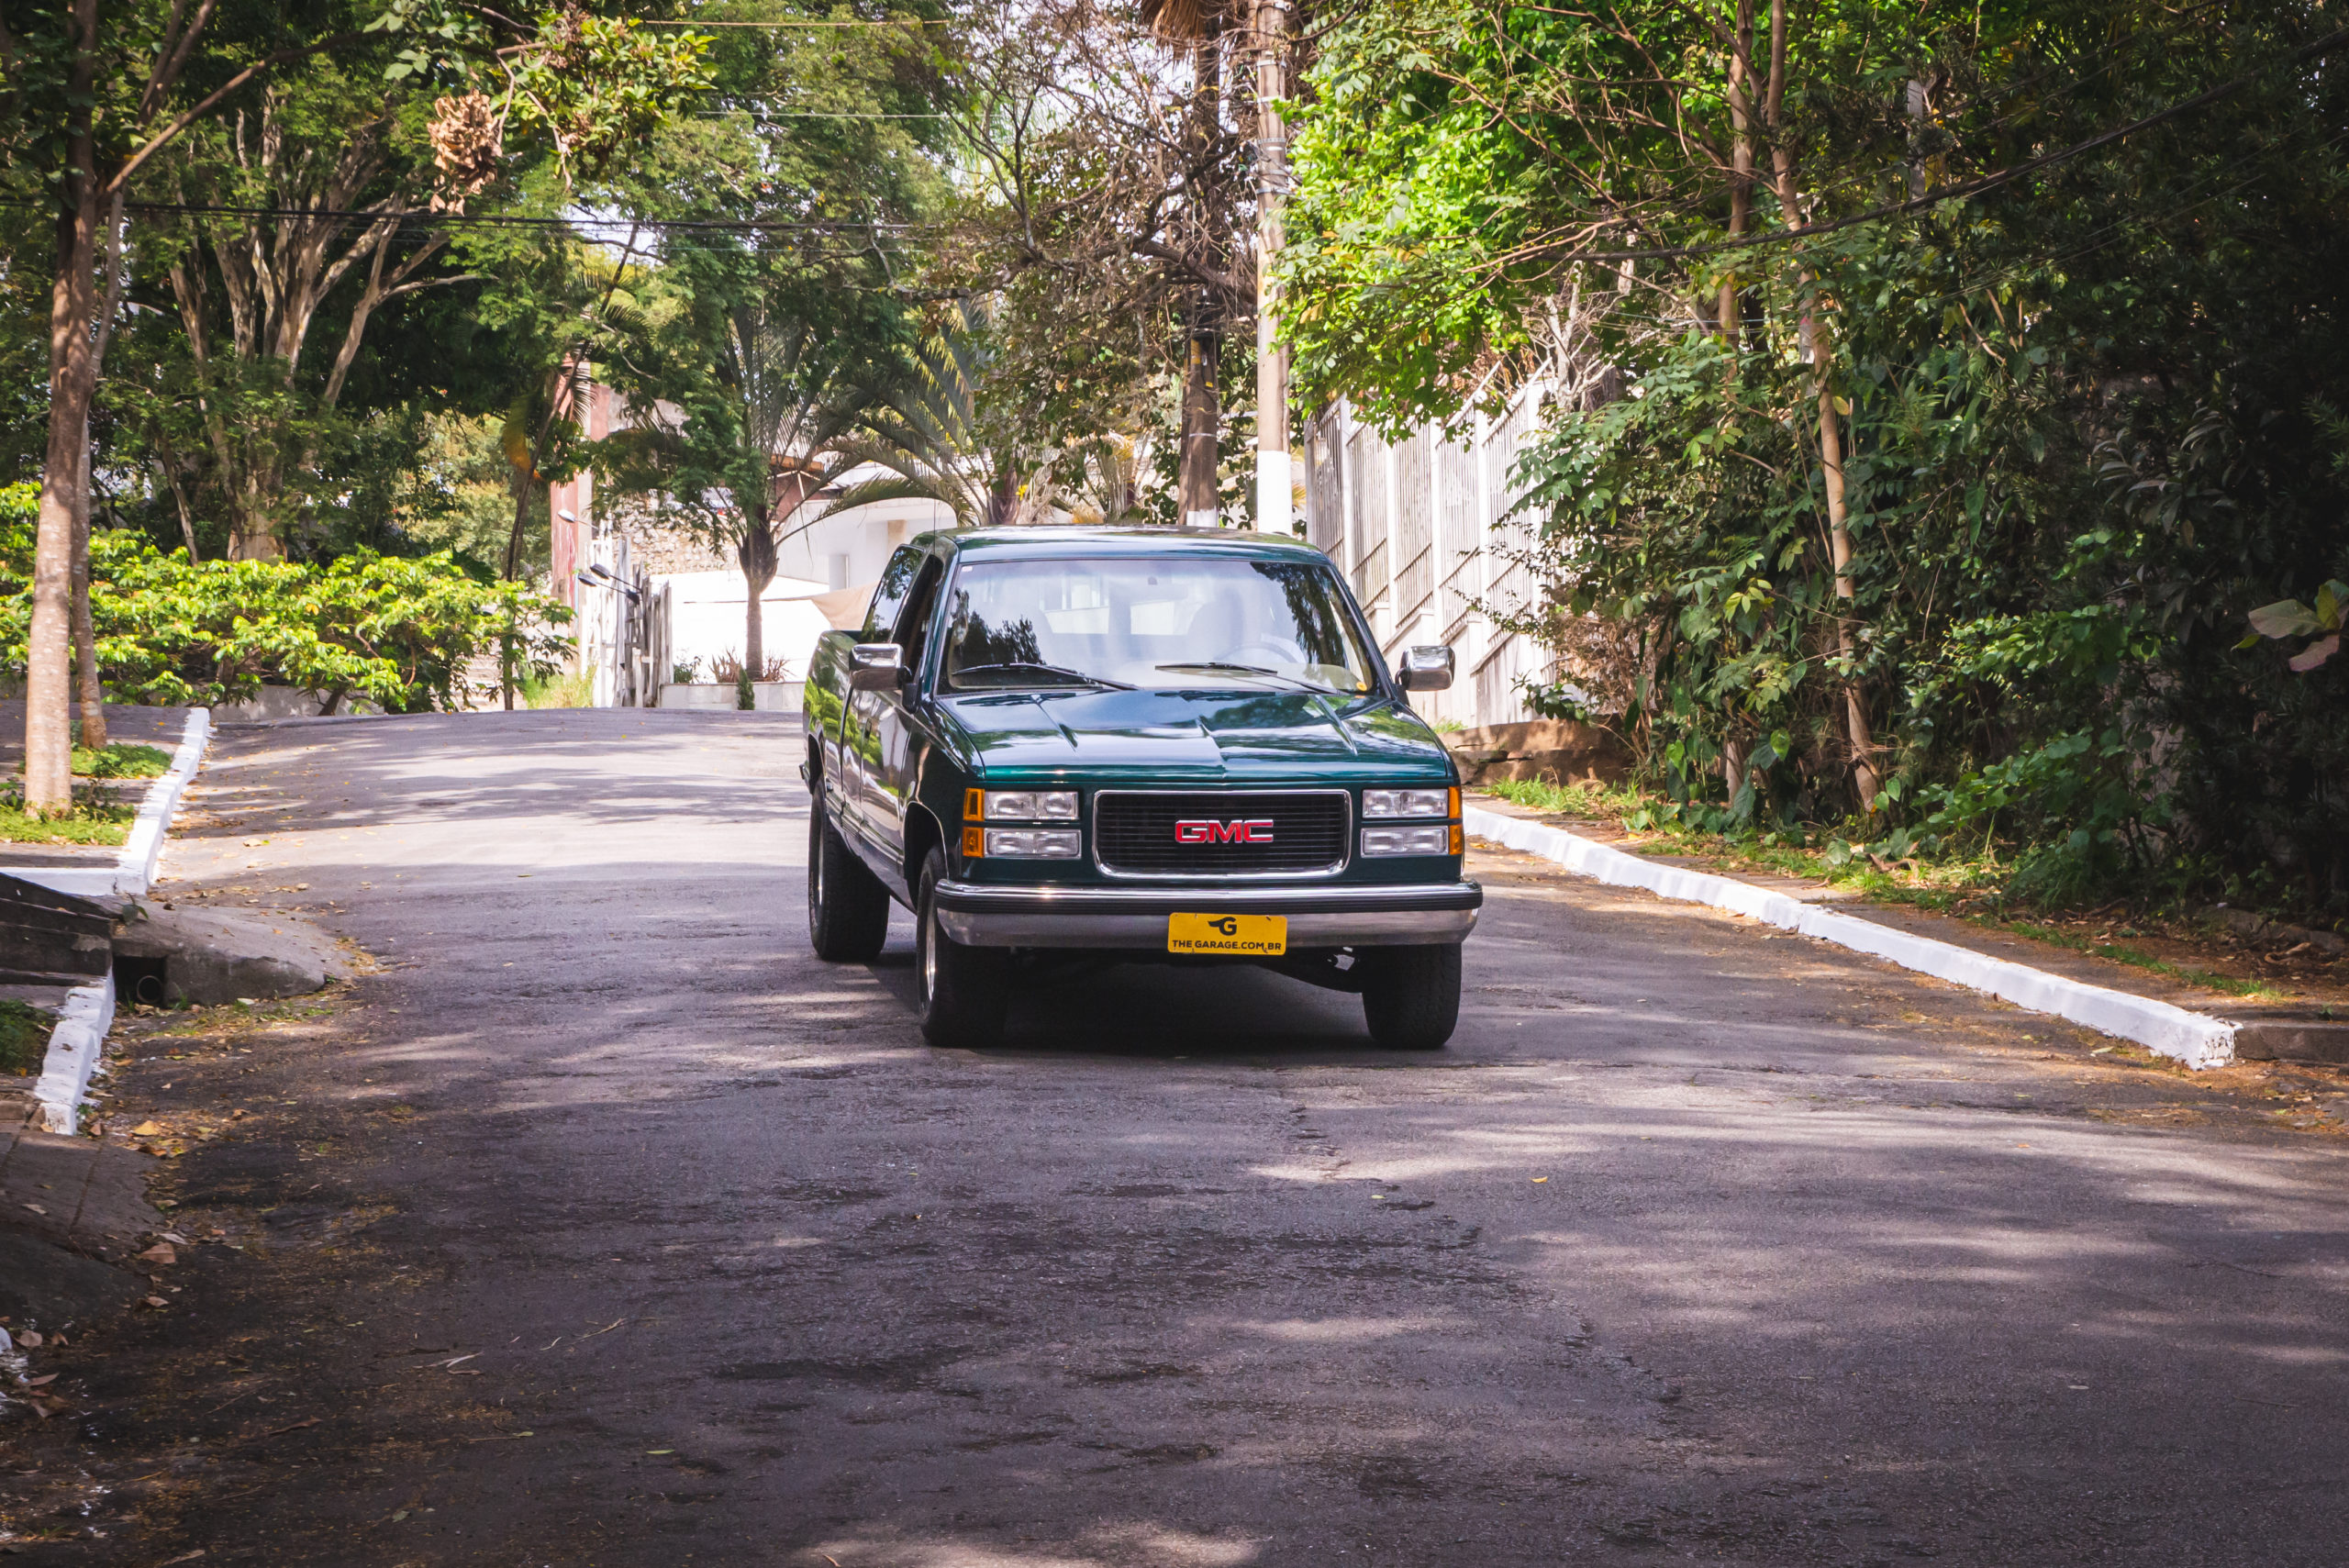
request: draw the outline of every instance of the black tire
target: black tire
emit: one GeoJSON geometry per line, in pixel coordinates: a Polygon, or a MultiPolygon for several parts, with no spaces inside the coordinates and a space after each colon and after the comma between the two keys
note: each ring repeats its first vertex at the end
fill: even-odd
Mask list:
{"type": "Polygon", "coordinates": [[[998,951],[961,945],[948,938],[938,922],[934,890],[946,871],[942,851],[933,847],[922,866],[917,891],[917,970],[921,1032],[932,1046],[967,1049],[989,1046],[1001,1037],[1007,1006],[1006,955],[998,951]]]}
{"type": "Polygon", "coordinates": [[[1372,948],[1357,951],[1357,962],[1366,968],[1363,995],[1365,1020],[1374,1043],[1384,1049],[1419,1051],[1441,1050],[1455,1029],[1458,1016],[1462,972],[1459,944],[1435,946],[1372,948]]]}
{"type": "Polygon", "coordinates": [[[826,793],[819,785],[811,791],[807,886],[808,929],[812,948],[818,958],[829,962],[869,962],[885,944],[890,902],[885,887],[858,858],[829,819],[826,793]]]}

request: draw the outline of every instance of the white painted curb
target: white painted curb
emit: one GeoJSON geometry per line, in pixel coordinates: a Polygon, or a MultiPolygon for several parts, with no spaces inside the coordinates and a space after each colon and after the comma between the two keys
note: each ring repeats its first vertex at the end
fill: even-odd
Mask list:
{"type": "Polygon", "coordinates": [[[150,784],[113,867],[13,867],[0,864],[0,871],[54,891],[83,896],[144,894],[152,882],[166,831],[180,797],[200,766],[212,728],[210,710],[197,707],[190,714],[171,767],[150,784]]]}
{"type": "Polygon", "coordinates": [[[115,1014],[116,994],[113,977],[110,973],[100,982],[69,990],[51,1036],[47,1056],[34,1092],[44,1129],[70,1135],[77,1130],[78,1110],[92,1076],[98,1069],[102,1049],[115,1014]]]}
{"type": "Polygon", "coordinates": [[[2223,1065],[2234,1060],[2235,1024],[2164,1003],[2100,987],[1811,905],[1732,879],[1647,861],[1558,828],[1469,806],[1463,813],[1468,834],[1546,859],[1609,884],[1638,887],[1666,898],[1705,904],[1872,956],[2136,1043],[2197,1069],[2223,1065]]]}
{"type": "Polygon", "coordinates": [[[200,766],[211,730],[211,711],[198,707],[190,713],[171,768],[150,789],[118,859],[113,892],[136,895],[144,893],[151,884],[171,818],[184,792],[200,766]]]}
{"type": "MultiPolygon", "coordinates": [[[[200,766],[211,729],[209,710],[199,708],[190,714],[171,767],[150,786],[112,870],[39,867],[1,870],[54,891],[86,896],[145,893],[152,881],[167,828],[181,795],[200,766]]],[[[116,988],[110,972],[101,981],[68,990],[33,1094],[44,1129],[70,1135],[77,1130],[78,1111],[99,1061],[116,1010],[116,988]]]]}

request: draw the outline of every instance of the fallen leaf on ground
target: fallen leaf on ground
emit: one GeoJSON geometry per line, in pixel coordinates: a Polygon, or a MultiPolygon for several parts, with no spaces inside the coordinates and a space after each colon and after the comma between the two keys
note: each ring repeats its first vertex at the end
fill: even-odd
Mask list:
{"type": "Polygon", "coordinates": [[[176,1263],[176,1251],[169,1241],[159,1241],[137,1255],[138,1260],[160,1266],[176,1263]]]}
{"type": "Polygon", "coordinates": [[[309,1418],[273,1430],[262,1435],[269,1437],[282,1435],[319,1424],[320,1418],[309,1418]]]}
{"type": "Polygon", "coordinates": [[[22,1207],[28,1210],[37,1214],[46,1216],[47,1212],[46,1208],[39,1205],[31,1203],[26,1203],[22,1207]]]}
{"type": "Polygon", "coordinates": [[[167,1307],[168,1303],[164,1297],[154,1296],[144,1298],[143,1305],[150,1308],[161,1309],[167,1307]]]}
{"type": "Polygon", "coordinates": [[[188,1245],[188,1240],[184,1235],[173,1231],[168,1230],[161,1233],[160,1240],[179,1245],[188,1245]]]}
{"type": "Polygon", "coordinates": [[[15,1337],[17,1344],[28,1349],[40,1349],[44,1342],[43,1336],[38,1331],[28,1329],[17,1332],[15,1337]]]}
{"type": "Polygon", "coordinates": [[[131,1135],[137,1137],[151,1137],[162,1135],[168,1131],[165,1127],[151,1119],[141,1122],[131,1129],[131,1135]]]}

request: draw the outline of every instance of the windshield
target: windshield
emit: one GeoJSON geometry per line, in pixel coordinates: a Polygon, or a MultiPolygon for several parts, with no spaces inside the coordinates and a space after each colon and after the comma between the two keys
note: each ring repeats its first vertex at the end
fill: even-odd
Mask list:
{"type": "Polygon", "coordinates": [[[947,687],[966,690],[1098,685],[1166,687],[1208,682],[1245,684],[1354,695],[1372,690],[1371,670],[1330,570],[1310,561],[1248,561],[1202,554],[1180,558],[967,561],[957,576],[947,617],[944,673],[947,687]]]}

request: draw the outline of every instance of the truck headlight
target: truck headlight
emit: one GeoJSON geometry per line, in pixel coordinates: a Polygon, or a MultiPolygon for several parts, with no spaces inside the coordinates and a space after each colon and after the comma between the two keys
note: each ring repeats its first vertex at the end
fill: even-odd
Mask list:
{"type": "Polygon", "coordinates": [[[970,791],[966,792],[964,817],[988,821],[1076,821],[1079,815],[1079,795],[1077,791],[970,791]]]}
{"type": "Polygon", "coordinates": [[[1445,818],[1457,815],[1457,790],[1445,788],[1430,789],[1365,789],[1363,794],[1363,815],[1365,819],[1390,818],[1445,818]]]}
{"type": "Polygon", "coordinates": [[[1362,852],[1365,857],[1443,855],[1459,852],[1454,840],[1459,828],[1447,825],[1365,828],[1362,833],[1362,852]]]}
{"type": "Polygon", "coordinates": [[[1053,859],[1077,859],[1081,853],[1081,833],[1074,828],[989,828],[984,829],[984,855],[988,858],[1053,859]]]}

